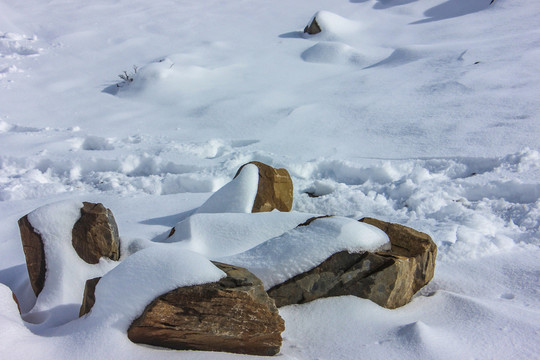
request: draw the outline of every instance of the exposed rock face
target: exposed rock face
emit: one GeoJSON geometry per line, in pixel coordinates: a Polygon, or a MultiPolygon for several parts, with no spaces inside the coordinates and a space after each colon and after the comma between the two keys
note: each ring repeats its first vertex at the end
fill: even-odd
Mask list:
{"type": "MultiPolygon", "coordinates": [[[[277,169],[260,162],[254,161],[247,164],[253,164],[257,166],[259,170],[259,180],[257,193],[252,210],[252,213],[259,212],[269,212],[275,209],[280,211],[287,212],[292,209],[293,199],[293,184],[287,169],[277,169]]],[[[235,177],[240,173],[242,169],[246,164],[244,164],[238,171],[235,177]]]]}
{"type": "Polygon", "coordinates": [[[309,33],[307,34],[313,35],[321,32],[322,31],[317,21],[316,17],[314,17],[310,24],[307,25],[304,29],[304,33],[309,33]]]}
{"type": "Polygon", "coordinates": [[[36,296],[42,291],[45,282],[46,264],[44,246],[41,236],[37,233],[31,224],[28,219],[28,215],[27,215],[18,220],[19,227],[23,249],[25,255],[27,268],[31,286],[36,296]]]}
{"type": "Polygon", "coordinates": [[[80,308],[79,317],[83,316],[89,312],[95,303],[95,290],[98,283],[101,277],[90,279],[86,281],[83,297],[83,301],[80,308]]]}
{"type": "Polygon", "coordinates": [[[436,246],[428,235],[398,224],[392,224],[374,219],[365,218],[361,221],[377,226],[388,234],[392,245],[392,250],[373,253],[368,252],[360,253],[349,253],[345,251],[334,254],[316,267],[285,282],[275,286],[267,292],[275,300],[277,307],[308,302],[320,298],[345,295],[353,295],[371,300],[383,307],[390,308],[396,308],[405,305],[419,289],[429,282],[433,276],[436,253],[436,246]]]}
{"type": "Polygon", "coordinates": [[[364,218],[359,221],[361,221],[377,227],[382,230],[389,236],[392,247],[390,251],[392,255],[412,259],[414,259],[415,265],[414,281],[412,285],[415,293],[434,277],[435,261],[437,254],[437,246],[432,240],[430,236],[426,234],[405,226],[386,222],[372,218],[364,218]]]}
{"type": "Polygon", "coordinates": [[[107,257],[113,260],[118,260],[120,256],[120,245],[117,225],[112,212],[104,207],[102,203],[94,204],[95,203],[84,202],[81,211],[81,217],[75,224],[72,231],[72,244],[80,258],[91,264],[98,264],[101,257],[107,257]]]}
{"type": "Polygon", "coordinates": [[[245,269],[219,263],[213,263],[226,273],[226,277],[217,282],[180,288],[160,296],[147,306],[142,315],[132,323],[128,331],[128,337],[134,342],[176,349],[230,352],[255,355],[274,355],[279,352],[282,340],[281,333],[284,329],[284,322],[278,313],[273,300],[266,293],[260,280],[245,269]]]}

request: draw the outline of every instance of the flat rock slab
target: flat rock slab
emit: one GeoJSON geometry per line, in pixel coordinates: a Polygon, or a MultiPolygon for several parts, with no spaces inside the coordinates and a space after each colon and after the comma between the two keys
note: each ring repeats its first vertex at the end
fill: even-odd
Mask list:
{"type": "Polygon", "coordinates": [[[418,290],[429,282],[433,278],[437,247],[428,235],[401,225],[387,223],[379,220],[366,218],[361,220],[378,227],[389,235],[392,246],[390,251],[351,253],[344,251],[334,254],[314,268],[271,288],[268,293],[275,301],[278,307],[293,304],[299,304],[326,297],[349,295],[353,295],[371,300],[381,306],[393,309],[407,304],[418,290]]]}
{"type": "Polygon", "coordinates": [[[213,263],[228,275],[218,282],[179,288],[160,296],[147,306],[142,315],[133,322],[128,331],[128,337],[134,342],[175,349],[186,350],[220,351],[254,355],[274,355],[279,352],[282,340],[281,333],[284,329],[284,321],[279,315],[273,300],[268,297],[260,280],[245,269],[220,263],[213,263]]]}

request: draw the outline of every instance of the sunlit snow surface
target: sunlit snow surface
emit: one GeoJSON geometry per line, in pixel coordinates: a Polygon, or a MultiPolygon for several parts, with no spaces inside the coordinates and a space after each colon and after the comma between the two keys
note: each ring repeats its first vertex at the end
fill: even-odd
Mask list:
{"type": "MultiPolygon", "coordinates": [[[[119,327],[78,320],[46,333],[21,320],[9,289],[18,296],[23,313],[31,310],[35,303],[26,273],[16,220],[37,208],[61,200],[102,202],[114,212],[127,254],[137,255],[152,242],[163,242],[171,227],[186,220],[218,189],[230,181],[242,164],[254,160],[289,169],[295,186],[294,210],[298,213],[334,214],[354,219],[369,216],[407,225],[431,234],[439,249],[435,278],[409,305],[397,310],[385,310],[366,300],[346,297],[279,309],[286,322],[282,357],[294,359],[410,358],[535,358],[540,350],[539,280],[540,208],[540,95],[539,6],[535,1],[482,0],[234,1],[220,2],[132,1],[52,2],[0,0],[0,283],[0,357],[32,359],[111,358],[209,358],[209,353],[165,351],[131,344],[119,327]],[[301,33],[304,27],[319,10],[323,32],[312,37],[301,33]],[[125,70],[134,80],[125,84],[116,76],[125,70]]],[[[212,358],[240,358],[230,354],[211,354],[212,358]]],[[[216,216],[200,213],[192,219],[216,216]]]]}

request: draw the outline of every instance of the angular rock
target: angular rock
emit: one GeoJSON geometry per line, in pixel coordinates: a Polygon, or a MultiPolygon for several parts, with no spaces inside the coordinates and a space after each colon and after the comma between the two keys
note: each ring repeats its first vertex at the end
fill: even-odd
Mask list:
{"type": "Polygon", "coordinates": [[[389,236],[391,244],[391,253],[394,255],[414,259],[416,263],[415,270],[413,288],[415,292],[428,283],[434,277],[435,263],[437,252],[437,246],[432,240],[430,236],[426,234],[405,226],[386,222],[372,218],[364,218],[359,221],[361,221],[377,227],[385,232],[389,236]]]}
{"type": "Polygon", "coordinates": [[[103,206],[101,203],[94,203],[84,202],[81,211],[81,217],[74,225],[72,232],[72,245],[81,259],[91,264],[98,264],[101,257],[107,257],[113,260],[118,260],[120,256],[120,244],[118,230],[114,217],[111,211],[103,206]]]}
{"type": "Polygon", "coordinates": [[[23,249],[25,256],[27,268],[31,286],[36,296],[42,291],[45,282],[46,262],[43,242],[39,233],[35,231],[35,230],[28,219],[28,214],[18,220],[19,227],[23,249]]]}
{"type": "Polygon", "coordinates": [[[79,317],[81,317],[89,312],[95,303],[95,290],[98,283],[101,277],[90,279],[86,281],[85,286],[83,297],[83,301],[79,313],[79,317]]]}
{"type": "Polygon", "coordinates": [[[310,24],[307,25],[304,29],[304,33],[309,33],[307,34],[313,35],[321,32],[322,31],[318,23],[317,22],[316,15],[312,20],[310,24]]]}
{"type": "MultiPolygon", "coordinates": [[[[291,177],[286,169],[276,169],[259,161],[254,161],[247,164],[255,164],[259,170],[259,180],[257,194],[252,209],[252,213],[259,212],[269,212],[275,209],[286,213],[292,209],[293,199],[293,185],[291,177]]],[[[242,169],[246,164],[245,164],[237,171],[235,178],[240,173],[242,169]]]]}
{"type": "Polygon", "coordinates": [[[274,299],[278,307],[287,305],[304,303],[320,298],[335,296],[352,295],[371,300],[381,306],[393,309],[404,305],[409,302],[414,294],[431,280],[433,276],[437,249],[431,238],[427,235],[401,225],[388,223],[374,219],[365,218],[361,221],[377,226],[388,234],[393,248],[387,251],[356,253],[340,252],[333,255],[311,270],[296,276],[268,290],[268,295],[274,299]]]}
{"type": "Polygon", "coordinates": [[[228,275],[218,282],[179,288],[160,296],[147,306],[142,315],[132,323],[128,331],[128,337],[134,342],[175,349],[189,350],[220,351],[254,355],[274,355],[279,352],[282,340],[281,333],[284,329],[284,322],[278,313],[273,300],[268,297],[260,280],[245,269],[220,263],[213,263],[228,275]]]}

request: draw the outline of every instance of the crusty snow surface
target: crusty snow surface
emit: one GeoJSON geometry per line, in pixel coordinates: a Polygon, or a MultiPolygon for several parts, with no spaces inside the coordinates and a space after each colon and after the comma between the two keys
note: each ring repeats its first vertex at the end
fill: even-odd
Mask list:
{"type": "MultiPolygon", "coordinates": [[[[242,164],[254,160],[289,169],[295,188],[294,214],[333,214],[352,219],[368,216],[408,225],[431,235],[439,249],[434,279],[407,306],[391,311],[366,300],[347,296],[279,309],[286,325],[280,359],[533,359],[540,353],[540,106],[540,2],[523,0],[445,0],[147,1],[16,1],[0,0],[0,357],[8,359],[231,359],[252,357],[221,353],[171,351],[132,344],[125,335],[125,323],[106,312],[134,312],[121,307],[123,297],[144,297],[137,284],[153,283],[162,292],[167,286],[155,283],[161,271],[181,271],[182,264],[162,268],[156,257],[190,261],[200,265],[202,280],[220,276],[190,248],[165,253],[161,244],[171,228],[181,222],[199,230],[212,245],[207,222],[238,223],[238,219],[223,214],[223,200],[218,196],[205,208],[200,206],[232,178],[242,164]],[[127,254],[134,254],[109,273],[107,283],[119,293],[108,295],[117,305],[103,306],[87,318],[60,324],[77,310],[69,299],[38,303],[44,306],[21,318],[11,292],[18,296],[23,314],[37,305],[29,284],[16,220],[37,208],[63,200],[102,202],[114,212],[127,254]],[[324,32],[310,36],[301,32],[316,12],[324,32]],[[147,269],[147,282],[124,284],[132,268],[147,269]]],[[[67,208],[50,222],[63,224],[73,221],[73,212],[67,208]]],[[[246,191],[236,205],[241,213],[251,199],[246,191]]],[[[259,256],[260,247],[250,252],[259,256]]]]}

